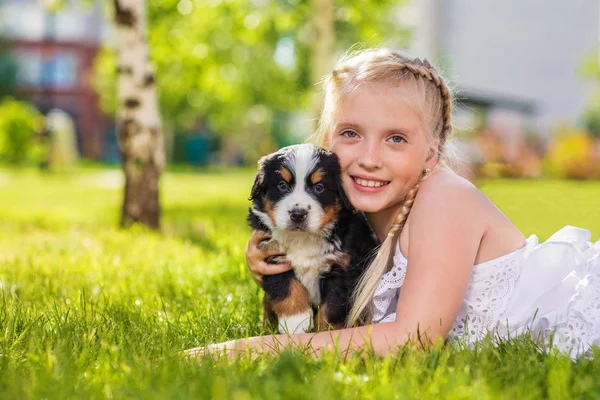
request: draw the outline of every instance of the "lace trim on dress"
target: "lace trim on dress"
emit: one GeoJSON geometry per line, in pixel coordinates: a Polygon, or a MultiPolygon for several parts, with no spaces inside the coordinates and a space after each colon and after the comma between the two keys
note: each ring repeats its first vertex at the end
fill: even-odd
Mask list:
{"type": "MultiPolygon", "coordinates": [[[[451,332],[455,336],[461,336],[467,333],[471,342],[483,337],[490,330],[494,328],[500,315],[506,308],[510,296],[519,277],[520,271],[519,267],[522,253],[529,246],[525,245],[518,250],[474,266],[465,298],[451,332]]],[[[372,319],[374,323],[395,321],[395,312],[390,312],[390,307],[392,300],[397,300],[400,288],[405,280],[407,261],[398,247],[395,253],[391,270],[384,274],[375,292],[373,300],[373,315],[372,319]]]]}
{"type": "Polygon", "coordinates": [[[396,312],[387,313],[393,300],[398,298],[399,289],[405,280],[407,260],[402,255],[398,247],[394,255],[392,268],[382,276],[374,295],[373,302],[373,313],[372,320],[374,323],[387,322],[391,322],[395,321],[396,312]]]}
{"type": "Polygon", "coordinates": [[[556,325],[553,329],[549,329],[545,332],[548,339],[553,333],[553,346],[568,354],[573,358],[586,353],[591,354],[591,345],[600,345],[600,241],[593,243],[588,243],[587,248],[582,255],[586,261],[583,271],[583,276],[576,288],[577,292],[564,320],[556,325]]]}
{"type": "Polygon", "coordinates": [[[460,337],[466,334],[468,338],[468,342],[472,343],[486,336],[489,332],[493,332],[500,319],[500,315],[506,310],[508,302],[520,275],[521,256],[522,248],[512,253],[500,258],[475,267],[464,299],[451,333],[453,336],[460,337]]]}

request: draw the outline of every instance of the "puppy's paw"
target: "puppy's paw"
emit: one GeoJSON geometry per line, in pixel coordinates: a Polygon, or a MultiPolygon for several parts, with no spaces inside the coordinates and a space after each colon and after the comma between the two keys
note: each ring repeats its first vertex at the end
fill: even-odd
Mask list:
{"type": "Polygon", "coordinates": [[[280,251],[280,248],[278,242],[271,238],[268,238],[258,243],[257,248],[262,251],[267,252],[276,251],[280,251]]]}
{"type": "Polygon", "coordinates": [[[294,315],[283,316],[279,316],[278,324],[280,333],[307,333],[312,331],[313,325],[313,314],[312,310],[308,310],[308,311],[294,315]]]}

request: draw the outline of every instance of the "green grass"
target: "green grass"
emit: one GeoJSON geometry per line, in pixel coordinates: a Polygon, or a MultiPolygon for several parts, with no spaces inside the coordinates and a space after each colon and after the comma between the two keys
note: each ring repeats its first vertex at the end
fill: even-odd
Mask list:
{"type": "MultiPolygon", "coordinates": [[[[450,347],[417,352],[406,350],[385,358],[327,356],[317,361],[289,351],[277,357],[264,356],[255,361],[242,359],[232,364],[222,361],[184,362],[178,353],[185,348],[261,333],[260,291],[247,275],[243,252],[249,232],[245,221],[252,170],[214,170],[198,173],[180,171],[166,174],[162,182],[163,234],[136,229],[125,231],[116,230],[121,195],[117,172],[87,167],[72,174],[40,174],[36,172],[0,170],[0,398],[231,398],[235,399],[376,398],[600,398],[600,358],[573,363],[565,356],[540,354],[529,341],[519,340],[496,347],[485,344],[475,351],[450,347]]],[[[566,223],[589,228],[596,239],[600,233],[600,183],[505,181],[486,181],[478,184],[526,234],[537,233],[542,241],[566,223]]]]}

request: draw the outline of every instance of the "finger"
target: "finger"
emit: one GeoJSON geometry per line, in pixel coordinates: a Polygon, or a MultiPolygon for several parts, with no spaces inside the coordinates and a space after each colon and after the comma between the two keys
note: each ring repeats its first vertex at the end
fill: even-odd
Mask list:
{"type": "Polygon", "coordinates": [[[185,357],[192,358],[198,358],[204,356],[206,353],[205,347],[203,345],[202,347],[198,347],[185,350],[183,353],[185,357]]]}
{"type": "Polygon", "coordinates": [[[257,249],[259,254],[256,256],[263,256],[264,259],[266,259],[273,256],[285,256],[285,254],[281,250],[277,248],[273,248],[273,249],[262,250],[262,251],[257,249]]]}
{"type": "Polygon", "coordinates": [[[255,230],[251,235],[250,239],[248,243],[250,245],[252,245],[252,247],[256,247],[261,241],[271,238],[270,237],[266,232],[255,230]]]}
{"type": "Polygon", "coordinates": [[[247,258],[252,259],[260,259],[262,260],[272,256],[283,255],[283,252],[276,246],[269,246],[266,248],[258,246],[258,242],[255,246],[250,242],[249,242],[246,250],[247,258]]]}
{"type": "Polygon", "coordinates": [[[252,272],[251,273],[252,278],[256,283],[261,284],[262,282],[263,275],[258,273],[252,272]]]}
{"type": "Polygon", "coordinates": [[[273,264],[269,264],[262,262],[258,264],[257,272],[263,275],[272,275],[282,273],[288,271],[292,269],[291,265],[289,263],[273,264]]]}

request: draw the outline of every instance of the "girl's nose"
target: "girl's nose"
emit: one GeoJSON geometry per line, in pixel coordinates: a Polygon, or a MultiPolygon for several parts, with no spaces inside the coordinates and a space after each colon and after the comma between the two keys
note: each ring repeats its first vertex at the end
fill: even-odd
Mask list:
{"type": "Polygon", "coordinates": [[[358,159],[358,165],[367,170],[371,170],[381,168],[382,166],[381,153],[380,155],[381,150],[377,144],[368,144],[362,149],[358,159]]]}

